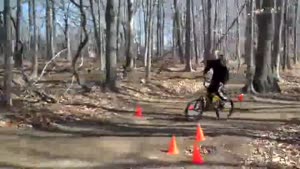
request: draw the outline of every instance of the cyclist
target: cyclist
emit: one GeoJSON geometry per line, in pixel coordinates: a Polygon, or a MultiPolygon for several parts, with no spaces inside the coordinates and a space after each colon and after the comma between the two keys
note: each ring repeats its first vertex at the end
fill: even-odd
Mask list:
{"type": "Polygon", "coordinates": [[[223,54],[220,54],[218,50],[216,50],[214,56],[216,56],[212,59],[208,59],[206,63],[206,66],[203,73],[204,77],[205,77],[207,73],[211,68],[213,71],[213,73],[211,81],[209,86],[207,89],[207,93],[209,98],[212,98],[212,94],[214,93],[220,97],[223,101],[227,101],[228,98],[225,95],[223,90],[222,90],[225,84],[228,82],[229,78],[229,71],[226,65],[226,61],[223,54]]]}

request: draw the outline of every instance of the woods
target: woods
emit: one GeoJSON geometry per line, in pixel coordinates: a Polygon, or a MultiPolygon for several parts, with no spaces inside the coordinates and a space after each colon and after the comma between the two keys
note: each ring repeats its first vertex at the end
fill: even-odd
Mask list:
{"type": "Polygon", "coordinates": [[[4,59],[5,73],[2,81],[4,97],[10,100],[11,87],[13,79],[13,68],[21,70],[30,61],[31,82],[38,77],[38,67],[42,60],[49,61],[55,57],[65,56],[71,65],[76,80],[80,85],[80,80],[77,71],[77,59],[81,59],[80,68],[86,56],[95,57],[99,62],[100,71],[105,73],[105,86],[112,89],[117,87],[119,65],[123,65],[124,71],[129,73],[142,66],[145,70],[145,79],[150,82],[154,64],[161,62],[170,56],[180,63],[186,65],[182,71],[192,72],[208,59],[213,59],[214,50],[220,50],[229,62],[236,62],[235,69],[240,70],[241,65],[246,65],[247,69],[246,74],[247,79],[244,90],[253,93],[281,92],[278,83],[281,79],[280,72],[292,68],[298,61],[298,35],[297,30],[299,26],[298,15],[298,0],[285,1],[277,0],[259,1],[247,0],[243,2],[232,0],[221,1],[215,0],[208,0],[196,1],[192,0],[180,1],[135,0],[119,1],[90,0],[86,2],[77,2],[73,0],[49,1],[42,2],[35,0],[22,1],[18,0],[16,2],[4,1],[2,15],[3,20],[1,44],[4,59]],[[21,22],[21,18],[25,16],[27,12],[28,27],[26,31],[26,22],[21,22]],[[45,19],[39,19],[40,9],[44,10],[45,19]],[[28,11],[23,10],[25,4],[28,11]],[[14,67],[10,64],[14,60],[14,67]],[[12,7],[16,4],[16,10],[12,7]]]}
{"type": "Polygon", "coordinates": [[[215,168],[295,168],[300,166],[300,150],[299,146],[300,124],[300,93],[299,0],[1,0],[0,6],[0,167],[43,168],[142,168],[165,167],[172,168],[188,168],[200,159],[202,164],[215,168]],[[180,146],[176,147],[176,137],[180,137],[180,146]],[[197,140],[200,136],[206,140],[197,140]],[[171,149],[174,156],[170,156],[171,149]]]}

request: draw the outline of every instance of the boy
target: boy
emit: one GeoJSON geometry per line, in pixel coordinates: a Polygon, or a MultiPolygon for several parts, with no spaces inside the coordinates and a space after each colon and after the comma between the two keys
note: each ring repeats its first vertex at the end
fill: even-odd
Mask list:
{"type": "Polygon", "coordinates": [[[204,77],[210,69],[213,69],[213,74],[210,85],[209,86],[207,90],[207,91],[209,98],[211,98],[211,94],[214,93],[218,95],[223,101],[227,101],[227,97],[224,94],[223,90],[218,90],[221,88],[222,89],[229,79],[229,71],[227,67],[226,66],[226,62],[223,54],[218,54],[218,52],[215,53],[216,58],[213,60],[207,60],[207,62],[206,66],[204,70],[204,77]]]}

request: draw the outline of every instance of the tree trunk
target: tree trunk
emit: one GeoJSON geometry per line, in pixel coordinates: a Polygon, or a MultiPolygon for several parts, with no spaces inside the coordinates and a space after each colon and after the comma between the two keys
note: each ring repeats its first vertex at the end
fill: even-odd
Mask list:
{"type": "Polygon", "coordinates": [[[214,18],[213,33],[213,46],[214,44],[213,48],[216,49],[219,47],[214,45],[216,45],[217,37],[216,38],[217,34],[217,26],[218,16],[219,4],[219,0],[215,0],[215,5],[214,9],[215,8],[214,14],[214,18]]]}
{"type": "Polygon", "coordinates": [[[11,13],[10,4],[10,0],[4,0],[4,23],[5,35],[4,33],[5,47],[5,62],[4,69],[5,67],[4,78],[4,103],[3,101],[4,106],[11,107],[12,105],[12,100],[11,96],[12,88],[12,82],[13,76],[12,71],[13,67],[12,62],[13,58],[12,55],[11,36],[11,18],[10,20],[11,13]]]}
{"type": "Polygon", "coordinates": [[[117,65],[116,40],[117,36],[116,25],[116,16],[117,18],[116,11],[117,11],[116,0],[107,0],[105,15],[106,27],[106,87],[107,87],[113,91],[117,91],[116,81],[117,79],[117,65]]]}
{"type": "Polygon", "coordinates": [[[184,62],[184,53],[183,51],[181,33],[182,35],[180,20],[180,12],[177,4],[177,0],[174,0],[175,16],[174,20],[175,18],[176,32],[176,37],[177,43],[178,53],[180,60],[181,64],[185,63],[184,62]]]}
{"type": "Polygon", "coordinates": [[[47,53],[47,59],[50,60],[53,56],[53,45],[52,41],[53,43],[52,32],[52,22],[53,24],[52,20],[53,18],[51,16],[52,12],[50,4],[51,3],[49,0],[47,1],[46,2],[46,19],[47,17],[46,22],[46,37],[47,53]]]}
{"type": "Polygon", "coordinates": [[[240,47],[240,26],[239,11],[240,6],[239,4],[239,0],[236,0],[237,14],[237,21],[236,25],[237,25],[236,29],[237,27],[236,32],[236,57],[238,61],[238,66],[237,70],[240,70],[241,62],[241,56],[240,52],[241,54],[240,47]]]}
{"type": "Polygon", "coordinates": [[[293,29],[294,43],[293,53],[294,55],[294,63],[295,65],[298,61],[297,53],[298,49],[298,37],[297,35],[298,31],[297,33],[298,23],[298,12],[299,0],[295,0],[295,4],[294,9],[295,7],[294,12],[295,10],[294,15],[294,25],[293,29]]]}
{"type": "Polygon", "coordinates": [[[192,67],[191,58],[191,0],[186,0],[186,24],[185,39],[186,43],[185,44],[185,55],[186,63],[185,70],[189,72],[191,72],[193,71],[192,67]]]}
{"type": "Polygon", "coordinates": [[[146,81],[149,82],[151,78],[151,72],[152,54],[152,44],[151,40],[153,35],[152,36],[153,29],[152,12],[153,0],[147,0],[147,15],[146,13],[147,19],[147,46],[148,44],[147,48],[146,63],[146,81]]]}
{"type": "Polygon", "coordinates": [[[100,43],[101,44],[99,53],[100,59],[99,57],[100,61],[100,70],[103,71],[105,70],[106,61],[105,60],[106,57],[105,56],[103,53],[105,51],[104,47],[105,49],[105,43],[104,36],[102,36],[101,19],[101,1],[103,0],[97,0],[99,1],[95,1],[97,2],[97,6],[98,20],[98,31],[99,35],[100,43]]]}
{"type": "Polygon", "coordinates": [[[126,45],[127,43],[126,50],[126,62],[125,66],[127,71],[131,71],[134,67],[134,58],[132,50],[133,38],[134,38],[133,33],[133,18],[132,20],[133,14],[133,5],[134,1],[132,0],[127,0],[127,9],[128,13],[127,18],[127,36],[126,45]]]}
{"type": "Polygon", "coordinates": [[[161,20],[161,2],[163,1],[158,1],[156,7],[157,5],[156,13],[157,11],[157,19],[156,24],[157,22],[156,37],[156,47],[157,53],[156,51],[157,58],[160,58],[161,56],[161,31],[162,27],[161,20]]]}
{"type": "Polygon", "coordinates": [[[198,50],[198,46],[197,41],[198,41],[196,29],[196,20],[194,8],[195,8],[194,4],[194,0],[192,0],[191,3],[192,12],[193,20],[193,30],[194,42],[195,58],[195,63],[198,64],[199,64],[199,59],[198,50]]]}
{"type": "Polygon", "coordinates": [[[28,7],[31,8],[32,8],[33,24],[33,40],[34,50],[32,58],[32,71],[31,75],[34,79],[35,78],[38,76],[38,44],[37,33],[36,16],[36,11],[35,4],[36,6],[35,0],[32,0],[32,7],[28,7]]]}
{"type": "Polygon", "coordinates": [[[116,49],[117,57],[117,61],[121,60],[120,59],[120,54],[119,50],[121,45],[120,44],[120,33],[121,13],[122,0],[118,0],[118,5],[117,20],[117,43],[116,41],[117,45],[117,51],[116,49]]]}
{"type": "MultiPolygon", "coordinates": [[[[253,84],[256,91],[260,93],[275,92],[280,92],[280,89],[276,79],[273,77],[271,63],[272,40],[274,31],[273,28],[273,20],[272,16],[271,9],[274,8],[274,1],[272,0],[264,0],[262,3],[262,9],[264,10],[263,14],[258,15],[257,19],[258,25],[258,30],[259,32],[257,49],[256,58],[255,63],[256,61],[256,66],[253,84]]],[[[257,2],[259,1],[261,0],[257,0],[257,2]]]]}
{"type": "Polygon", "coordinates": [[[32,48],[32,37],[33,39],[32,34],[33,30],[33,26],[32,19],[33,21],[32,10],[32,0],[28,0],[28,22],[29,26],[28,24],[29,30],[29,34],[28,43],[29,53],[31,52],[32,48]]]}
{"type": "Polygon", "coordinates": [[[15,47],[15,53],[14,57],[15,63],[15,67],[20,68],[22,67],[23,61],[23,57],[22,59],[23,54],[22,50],[21,52],[22,44],[22,43],[20,39],[20,29],[21,25],[20,23],[22,15],[22,10],[21,3],[22,5],[22,0],[17,0],[17,4],[16,21],[16,31],[15,36],[16,34],[15,47]]]}
{"type": "Polygon", "coordinates": [[[97,47],[97,51],[98,59],[99,57],[100,61],[101,63],[101,58],[100,60],[101,55],[100,52],[101,54],[101,40],[99,34],[101,32],[98,32],[97,24],[95,15],[94,10],[93,0],[89,0],[90,2],[91,12],[93,24],[94,29],[94,33],[96,41],[97,47]]]}
{"type": "Polygon", "coordinates": [[[279,72],[280,68],[280,62],[281,50],[280,50],[282,42],[282,30],[283,14],[284,10],[283,9],[285,1],[286,0],[275,0],[276,2],[276,9],[278,10],[274,17],[274,23],[275,21],[274,27],[275,27],[273,43],[272,60],[272,68],[274,75],[277,80],[281,80],[279,72]]]}
{"type": "Polygon", "coordinates": [[[254,87],[253,84],[253,80],[255,71],[254,62],[254,13],[255,9],[254,2],[256,0],[248,0],[247,5],[247,16],[246,31],[246,35],[245,52],[247,60],[247,64],[246,79],[247,79],[245,87],[243,89],[244,92],[249,93],[255,93],[254,87]]]}
{"type": "Polygon", "coordinates": [[[160,43],[161,43],[160,45],[161,55],[164,55],[164,46],[165,38],[164,40],[165,34],[165,21],[166,17],[165,10],[165,2],[166,1],[162,0],[162,25],[161,34],[160,39],[161,37],[160,43]]]}
{"type": "Polygon", "coordinates": [[[52,39],[51,39],[53,54],[51,55],[55,56],[57,48],[56,45],[56,17],[55,4],[55,0],[51,0],[51,7],[52,21],[51,19],[52,25],[51,23],[52,27],[52,39]]]}
{"type": "Polygon", "coordinates": [[[207,21],[207,29],[206,38],[204,56],[204,60],[213,59],[212,56],[212,36],[211,29],[212,31],[211,26],[211,11],[212,5],[211,0],[208,0],[207,3],[207,15],[206,13],[207,18],[206,23],[207,21]]]}

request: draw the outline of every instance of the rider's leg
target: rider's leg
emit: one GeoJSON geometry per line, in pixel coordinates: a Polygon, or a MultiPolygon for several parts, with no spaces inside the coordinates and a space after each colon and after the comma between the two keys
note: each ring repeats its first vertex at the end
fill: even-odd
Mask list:
{"type": "Polygon", "coordinates": [[[219,89],[221,90],[218,90],[217,94],[223,101],[227,101],[228,99],[228,98],[225,93],[223,89],[219,89]]]}

